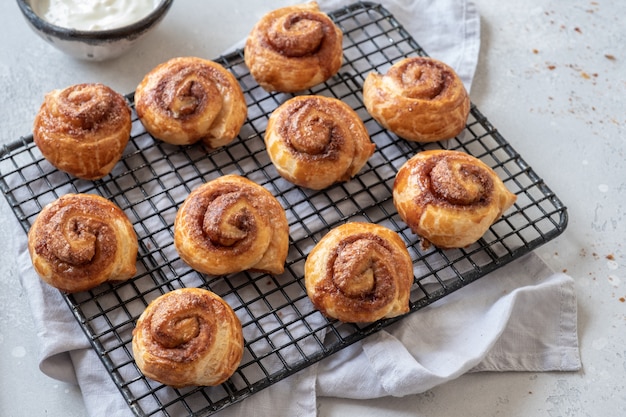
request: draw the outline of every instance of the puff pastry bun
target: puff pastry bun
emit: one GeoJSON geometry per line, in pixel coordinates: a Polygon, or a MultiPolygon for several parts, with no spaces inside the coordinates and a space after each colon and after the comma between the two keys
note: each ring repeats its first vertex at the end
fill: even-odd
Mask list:
{"type": "Polygon", "coordinates": [[[248,37],[244,49],[244,58],[251,74],[260,86],[268,91],[295,92],[307,89],[327,80],[339,71],[343,61],[342,32],[326,14],[320,11],[317,2],[312,1],[305,4],[285,7],[270,12],[261,18],[253,28],[248,37]]]}
{"type": "Polygon", "coordinates": [[[296,185],[317,190],[325,188],[337,182],[347,181],[358,173],[373,153],[375,148],[363,123],[358,114],[342,101],[334,98],[312,95],[314,96],[297,96],[285,102],[270,115],[265,135],[265,142],[268,154],[279,174],[296,185]]]}
{"type": "Polygon", "coordinates": [[[221,297],[210,291],[198,288],[184,288],[169,292],[153,300],[140,316],[133,331],[132,348],[135,362],[145,376],[169,386],[178,388],[188,386],[214,386],[226,381],[236,370],[240,363],[243,353],[243,338],[241,324],[234,311],[221,297]]]}
{"type": "Polygon", "coordinates": [[[228,144],[238,135],[247,115],[247,105],[240,85],[235,77],[227,69],[215,62],[195,57],[178,57],[167,61],[157,66],[146,75],[135,90],[135,105],[138,116],[145,128],[152,136],[170,144],[187,145],[201,141],[210,148],[216,148],[228,144]]]}
{"type": "Polygon", "coordinates": [[[425,240],[426,246],[429,242],[440,248],[460,248],[468,246],[481,238],[488,229],[516,200],[516,196],[508,190],[495,172],[480,160],[463,152],[446,150],[433,150],[418,153],[404,164],[397,173],[393,187],[393,202],[400,216],[413,232],[425,240]]]}
{"type": "Polygon", "coordinates": [[[275,274],[283,273],[289,245],[289,227],[284,209],[270,192],[256,183],[238,175],[226,175],[205,183],[192,191],[178,210],[174,225],[174,244],[181,258],[194,269],[200,272],[213,275],[222,275],[250,269],[275,274]]]}
{"type": "Polygon", "coordinates": [[[114,166],[120,159],[129,140],[131,127],[131,111],[125,98],[107,86],[96,83],[85,83],[73,85],[63,89],[53,90],[47,94],[34,120],[33,131],[33,139],[43,156],[55,167],[76,177],[89,180],[99,179],[110,173],[114,166]]]}
{"type": "Polygon", "coordinates": [[[351,222],[334,228],[317,243],[308,256],[305,262],[305,284],[307,293],[314,306],[326,316],[345,322],[371,322],[384,318],[390,318],[409,312],[410,290],[413,283],[413,265],[406,246],[398,234],[383,226],[365,222],[351,222]]]}
{"type": "Polygon", "coordinates": [[[452,68],[440,61],[427,57],[412,57],[403,59],[395,64],[383,75],[375,73],[368,74],[363,86],[364,103],[368,111],[382,126],[407,140],[419,142],[432,142],[452,138],[461,132],[465,127],[470,108],[469,96],[461,80],[452,68]]]}
{"type": "Polygon", "coordinates": [[[122,210],[112,202],[98,195],[86,194],[67,194],[45,206],[35,220],[28,233],[28,248],[34,269],[41,278],[50,285],[65,292],[72,293],[91,289],[106,281],[122,281],[133,277],[136,272],[136,260],[138,248],[137,237],[129,220],[122,210]]]}

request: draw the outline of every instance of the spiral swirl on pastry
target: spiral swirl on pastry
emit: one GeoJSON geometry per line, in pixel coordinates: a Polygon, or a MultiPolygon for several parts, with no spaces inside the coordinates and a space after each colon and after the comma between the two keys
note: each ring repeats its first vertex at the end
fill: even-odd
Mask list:
{"type": "Polygon", "coordinates": [[[358,173],[373,153],[375,148],[363,123],[356,112],[340,100],[321,96],[297,96],[285,102],[272,113],[268,121],[265,136],[265,142],[268,154],[279,174],[294,184],[311,189],[323,189],[337,182],[347,181],[358,173]]]}
{"type": "Polygon", "coordinates": [[[201,141],[212,149],[228,144],[238,135],[247,115],[247,106],[243,92],[237,80],[231,73],[218,63],[195,57],[179,57],[160,64],[147,74],[135,90],[135,104],[138,117],[148,132],[154,137],[171,144],[186,145],[201,141]]]}
{"type": "Polygon", "coordinates": [[[135,362],[144,375],[166,385],[178,388],[188,386],[214,386],[226,381],[237,369],[243,354],[243,338],[241,324],[234,311],[221,297],[210,291],[197,288],[184,288],[169,292],[153,300],[140,316],[133,331],[132,348],[135,362]]]}
{"type": "Polygon", "coordinates": [[[407,140],[419,142],[430,142],[452,138],[461,132],[466,124],[470,108],[469,96],[461,80],[452,68],[440,61],[426,57],[413,57],[404,59],[395,64],[383,75],[375,73],[368,74],[363,86],[364,103],[368,111],[382,126],[407,140]]]}
{"type": "Polygon", "coordinates": [[[56,168],[79,178],[91,180],[102,178],[109,173],[120,159],[129,140],[131,127],[131,111],[125,98],[107,86],[96,83],[86,83],[73,85],[63,89],[53,90],[47,94],[34,120],[33,129],[33,139],[43,156],[56,168]]]}
{"type": "Polygon", "coordinates": [[[342,40],[342,32],[325,13],[321,12],[317,3],[313,1],[305,4],[285,7],[270,12],[261,18],[253,28],[247,39],[244,50],[245,62],[251,74],[260,86],[268,91],[295,92],[307,89],[327,80],[338,72],[342,64],[343,57],[342,40]]]}
{"type": "Polygon", "coordinates": [[[283,273],[289,245],[289,229],[285,212],[281,205],[271,193],[261,186],[243,177],[236,175],[226,175],[208,182],[193,190],[178,210],[174,226],[175,247],[182,259],[194,269],[200,272],[213,275],[222,275],[250,269],[277,274],[283,273]]]}
{"type": "Polygon", "coordinates": [[[37,217],[28,234],[28,248],[34,268],[43,281],[60,290],[70,293],[88,290],[97,286],[106,281],[121,281],[131,278],[136,272],[136,260],[138,248],[137,237],[131,224],[124,212],[112,202],[98,195],[84,194],[66,194],[44,207],[37,217]]]}
{"type": "Polygon", "coordinates": [[[413,283],[413,264],[405,244],[397,234],[384,226],[370,223],[352,222],[334,228],[321,239],[309,254],[305,263],[305,284],[307,293],[314,306],[326,316],[345,322],[371,322],[384,318],[390,318],[409,312],[410,289],[413,283]]]}
{"type": "Polygon", "coordinates": [[[433,150],[418,153],[404,164],[397,173],[393,188],[393,200],[400,216],[413,232],[432,244],[443,249],[466,247],[481,238],[488,229],[516,200],[516,196],[508,190],[494,171],[480,160],[463,152],[446,150],[433,150]]]}

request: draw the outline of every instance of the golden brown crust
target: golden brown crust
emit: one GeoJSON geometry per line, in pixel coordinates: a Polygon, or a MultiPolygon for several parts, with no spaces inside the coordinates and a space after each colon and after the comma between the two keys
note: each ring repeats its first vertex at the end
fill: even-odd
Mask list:
{"type": "Polygon", "coordinates": [[[305,263],[305,282],[307,293],[314,306],[325,315],[346,322],[371,322],[384,318],[394,317],[409,312],[410,289],[413,283],[413,264],[405,244],[398,234],[383,226],[370,223],[352,222],[334,228],[321,239],[309,254],[305,263]]]}
{"type": "Polygon", "coordinates": [[[285,102],[272,113],[268,121],[265,136],[265,142],[268,154],[280,175],[294,184],[311,189],[323,189],[337,182],[348,181],[359,172],[373,153],[375,148],[363,123],[356,112],[340,100],[321,96],[297,96],[285,102]]]}
{"type": "Polygon", "coordinates": [[[225,381],[237,370],[243,354],[243,337],[241,323],[233,310],[221,297],[207,290],[196,288],[184,288],[169,292],[152,301],[139,318],[133,333],[132,346],[135,362],[144,375],[166,385],[178,388],[188,386],[215,386],[225,381]]]}
{"type": "Polygon", "coordinates": [[[342,64],[343,57],[342,40],[343,33],[326,14],[320,11],[317,3],[313,1],[305,4],[285,7],[269,12],[259,20],[250,33],[245,44],[244,53],[245,62],[257,83],[267,91],[295,92],[307,89],[327,80],[338,72],[342,64]]]}
{"type": "Polygon", "coordinates": [[[79,178],[92,180],[101,178],[110,173],[114,166],[119,161],[128,142],[131,128],[131,111],[124,97],[104,85],[96,83],[85,83],[70,86],[64,89],[53,90],[47,94],[34,120],[33,129],[33,139],[44,157],[56,168],[79,178]]]}
{"type": "Polygon", "coordinates": [[[289,227],[284,209],[272,194],[261,186],[243,177],[235,175],[227,175],[208,182],[193,190],[178,210],[174,226],[174,244],[182,259],[194,269],[200,272],[213,275],[222,275],[250,269],[277,274],[283,273],[289,246],[289,227]]]}
{"type": "Polygon", "coordinates": [[[145,76],[136,89],[135,94],[135,105],[138,117],[148,132],[156,138],[175,145],[187,145],[201,141],[211,148],[216,148],[228,144],[238,135],[247,115],[247,105],[240,85],[235,77],[221,65],[215,62],[195,57],[177,57],[158,65],[145,76]]]}
{"type": "Polygon", "coordinates": [[[364,103],[369,113],[384,127],[405,139],[418,142],[430,142],[452,138],[461,132],[465,127],[470,108],[469,96],[461,80],[452,68],[440,61],[426,57],[413,57],[403,59],[395,64],[383,75],[372,73],[368,74],[363,86],[364,103]]]}
{"type": "Polygon", "coordinates": [[[48,284],[63,291],[70,293],[88,290],[106,281],[121,281],[131,278],[136,272],[136,260],[138,248],[137,237],[130,222],[122,210],[110,201],[97,195],[85,194],[66,194],[43,208],[30,229],[28,236],[28,248],[35,271],[48,284]]]}
{"type": "Polygon", "coordinates": [[[463,152],[444,150],[433,150],[418,153],[404,164],[397,173],[393,188],[393,200],[400,216],[413,232],[439,248],[462,248],[476,242],[487,230],[516,200],[516,196],[509,191],[494,171],[480,160],[463,152]]]}

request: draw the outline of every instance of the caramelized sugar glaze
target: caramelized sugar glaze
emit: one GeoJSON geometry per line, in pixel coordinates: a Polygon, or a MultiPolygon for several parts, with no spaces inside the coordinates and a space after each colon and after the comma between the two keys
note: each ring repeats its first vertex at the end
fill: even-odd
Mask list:
{"type": "Polygon", "coordinates": [[[353,222],[341,225],[332,230],[322,238],[310,253],[305,263],[305,281],[307,293],[314,306],[325,315],[346,322],[372,322],[383,318],[394,317],[408,312],[410,291],[413,281],[412,261],[404,243],[396,233],[380,225],[360,222],[353,222]]]}
{"type": "Polygon", "coordinates": [[[156,138],[175,145],[187,145],[201,141],[210,148],[216,148],[230,143],[238,134],[246,118],[247,108],[243,92],[236,78],[227,70],[218,63],[194,57],[179,57],[160,64],[147,74],[135,90],[135,104],[138,117],[148,132],[156,138]]]}
{"type": "Polygon", "coordinates": [[[307,89],[325,81],[337,73],[342,64],[343,58],[342,32],[326,14],[321,12],[316,2],[309,3],[281,8],[268,13],[259,20],[248,36],[244,50],[245,63],[258,84],[267,91],[295,92],[307,89]]]}
{"type": "Polygon", "coordinates": [[[138,366],[145,375],[159,382],[175,387],[181,387],[197,385],[206,386],[217,385],[227,380],[237,369],[243,354],[243,338],[241,324],[231,307],[220,297],[210,291],[198,288],[185,288],[172,291],[153,300],[144,311],[138,320],[133,333],[132,345],[133,355],[138,366]]]}
{"type": "Polygon", "coordinates": [[[362,168],[373,153],[375,148],[363,123],[355,111],[338,99],[321,96],[297,96],[285,102],[272,113],[268,121],[265,136],[267,152],[280,175],[294,184],[311,189],[323,189],[335,183],[349,180],[362,168]]]}
{"type": "Polygon", "coordinates": [[[30,229],[28,237],[28,247],[35,270],[45,282],[63,291],[76,292],[91,289],[106,281],[117,281],[131,278],[136,272],[136,260],[138,248],[137,238],[131,223],[121,209],[108,200],[97,195],[85,194],[66,194],[43,208],[30,229]]]}
{"type": "Polygon", "coordinates": [[[193,190],[178,210],[174,225],[175,246],[183,260],[196,270],[207,274],[220,275],[251,269],[278,274],[283,272],[289,244],[289,232],[285,211],[273,195],[263,187],[243,177],[235,175],[226,175],[206,183],[193,190]]]}
{"type": "Polygon", "coordinates": [[[451,67],[440,61],[426,57],[412,57],[403,59],[395,64],[383,75],[375,73],[368,74],[363,86],[364,103],[369,113],[383,126],[405,139],[420,142],[430,142],[452,138],[461,132],[465,126],[470,108],[469,96],[461,80],[451,67]]]}
{"type": "Polygon", "coordinates": [[[34,120],[33,131],[33,139],[43,156],[55,167],[79,178],[91,180],[101,178],[108,174],[119,160],[128,142],[131,128],[131,111],[124,97],[103,84],[95,83],[83,83],[52,91],[47,94],[34,120]]]}
{"type": "Polygon", "coordinates": [[[494,171],[477,158],[459,151],[435,150],[421,152],[410,159],[401,167],[396,176],[393,188],[393,200],[400,216],[412,231],[430,243],[441,248],[457,248],[467,246],[477,241],[487,230],[516,200],[516,196],[508,190],[494,171]]]}

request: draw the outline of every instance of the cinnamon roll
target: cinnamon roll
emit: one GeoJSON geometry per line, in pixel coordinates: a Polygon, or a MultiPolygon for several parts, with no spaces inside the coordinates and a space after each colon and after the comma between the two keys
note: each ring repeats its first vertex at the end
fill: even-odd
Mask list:
{"type": "Polygon", "coordinates": [[[174,225],[174,241],[176,249],[183,260],[194,269],[200,272],[213,275],[220,275],[238,272],[249,269],[276,274],[283,273],[289,245],[289,227],[284,209],[272,194],[261,186],[243,177],[236,175],[226,175],[205,183],[191,192],[178,210],[174,225]]]}
{"type": "Polygon", "coordinates": [[[337,182],[348,181],[358,173],[373,153],[375,148],[363,123],[356,112],[343,102],[334,98],[319,96],[297,96],[285,102],[270,115],[265,134],[265,143],[269,157],[280,175],[296,185],[317,190],[325,188],[337,182]]]}
{"type": "Polygon", "coordinates": [[[97,195],[87,194],[67,194],[45,206],[35,220],[28,234],[28,248],[35,272],[48,284],[65,292],[72,293],[91,289],[106,281],[122,281],[133,277],[136,272],[136,260],[138,248],[137,237],[130,221],[121,209],[111,201],[97,195]]]}
{"type": "Polygon", "coordinates": [[[214,386],[223,383],[235,372],[240,363],[243,353],[243,339],[241,323],[233,310],[223,299],[213,292],[198,288],[184,288],[169,292],[153,300],[140,316],[133,332],[132,349],[135,362],[144,375],[163,384],[178,388],[189,386],[214,386]]]}
{"type": "Polygon", "coordinates": [[[261,18],[253,28],[248,37],[244,49],[244,58],[251,74],[258,84],[267,91],[296,92],[310,88],[327,80],[339,71],[343,61],[342,32],[326,14],[320,11],[317,2],[313,1],[304,4],[290,6],[271,11],[261,18]]]}
{"type": "Polygon", "coordinates": [[[425,247],[429,242],[440,248],[462,248],[476,242],[503,213],[515,203],[517,197],[507,189],[502,181],[492,169],[477,158],[459,151],[441,150],[432,150],[418,153],[404,164],[397,173],[393,187],[393,202],[400,216],[413,232],[425,240],[425,247]]]}
{"type": "Polygon", "coordinates": [[[92,180],[101,178],[109,174],[121,157],[130,137],[131,123],[131,111],[125,98],[106,85],[95,83],[75,84],[63,89],[53,90],[47,94],[34,120],[33,129],[33,139],[42,154],[53,166],[78,178],[92,180]]]}
{"type": "Polygon", "coordinates": [[[176,145],[187,145],[201,141],[210,148],[216,148],[228,144],[238,135],[247,115],[247,105],[240,85],[235,77],[227,69],[215,62],[195,57],[177,57],[158,65],[145,76],[136,89],[135,94],[135,105],[138,117],[148,132],[153,136],[165,142],[176,145]]]}
{"type": "Polygon", "coordinates": [[[461,132],[466,124],[470,108],[469,96],[461,80],[452,68],[440,61],[426,57],[414,57],[403,59],[395,64],[383,75],[375,73],[368,74],[363,86],[363,97],[366,108],[373,118],[383,126],[404,139],[419,142],[430,142],[452,138],[461,132]]]}
{"type": "Polygon", "coordinates": [[[371,322],[384,318],[396,317],[409,311],[410,290],[413,283],[413,265],[406,246],[398,234],[383,226],[371,223],[351,222],[334,228],[321,239],[310,252],[305,262],[305,284],[307,293],[313,304],[323,315],[345,322],[371,322]]]}

